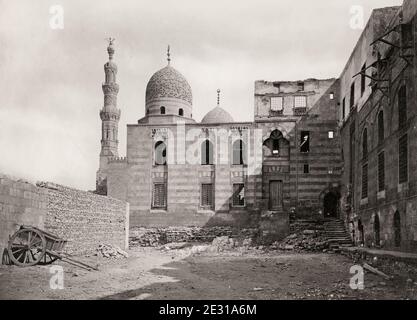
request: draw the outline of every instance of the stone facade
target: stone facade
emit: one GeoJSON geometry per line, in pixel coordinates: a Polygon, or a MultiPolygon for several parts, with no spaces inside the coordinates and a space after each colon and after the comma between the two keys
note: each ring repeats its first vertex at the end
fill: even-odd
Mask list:
{"type": "Polygon", "coordinates": [[[417,62],[415,54],[417,34],[416,19],[417,4],[413,1],[405,1],[403,6],[374,10],[370,19],[341,76],[340,113],[340,132],[343,143],[344,168],[342,178],[343,189],[342,202],[343,209],[342,213],[356,243],[370,246],[413,251],[417,250],[417,232],[416,197],[417,193],[416,158],[417,151],[416,126],[416,70],[417,62]]]}
{"type": "Polygon", "coordinates": [[[127,248],[129,225],[126,203],[119,200],[50,183],[40,183],[36,185],[19,180],[15,180],[0,174],[0,253],[6,248],[9,237],[22,225],[34,226],[63,238],[68,241],[65,251],[71,254],[93,253],[99,244],[109,244],[116,245],[122,248],[127,248]]]}
{"type": "Polygon", "coordinates": [[[337,199],[339,195],[340,167],[340,140],[337,130],[337,98],[339,83],[337,79],[318,80],[314,79],[292,82],[276,82],[256,81],[255,86],[255,122],[235,122],[228,112],[220,106],[219,96],[217,106],[206,115],[199,124],[183,112],[182,106],[191,106],[191,90],[181,74],[172,72],[170,64],[151,77],[151,87],[157,88],[158,94],[147,91],[147,96],[151,94],[156,98],[146,99],[146,115],[135,124],[127,125],[127,158],[119,159],[109,157],[107,165],[107,189],[109,195],[127,201],[130,205],[130,220],[132,226],[158,227],[175,226],[211,226],[228,225],[241,227],[257,225],[267,233],[274,229],[284,236],[288,231],[291,208],[300,217],[321,217],[325,214],[338,215],[337,199]],[[275,97],[283,97],[285,112],[276,112],[270,104],[275,97]],[[327,193],[334,195],[333,208],[325,213],[323,207],[327,193]],[[172,89],[183,86],[178,95],[172,94],[172,89]],[[161,151],[164,163],[157,163],[161,151]],[[163,197],[162,203],[156,204],[155,198],[163,197]],[[190,93],[183,98],[180,93],[184,91],[190,93]],[[302,141],[303,134],[308,134],[307,141],[302,141]],[[153,103],[155,99],[160,103],[157,107],[153,103]],[[304,142],[309,146],[303,151],[304,142]],[[162,83],[154,84],[160,78],[162,83]],[[167,86],[165,91],[160,86],[167,86]]]}

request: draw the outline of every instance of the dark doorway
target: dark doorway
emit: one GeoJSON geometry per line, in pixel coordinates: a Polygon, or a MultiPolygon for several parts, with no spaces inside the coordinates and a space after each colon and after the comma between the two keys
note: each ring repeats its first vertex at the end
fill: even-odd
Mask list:
{"type": "Polygon", "coordinates": [[[397,210],[394,215],[394,235],[395,247],[400,247],[401,245],[401,219],[400,214],[397,210]]]}
{"type": "Polygon", "coordinates": [[[338,216],[338,202],[339,198],[337,194],[334,192],[329,192],[324,196],[323,203],[323,209],[324,217],[333,218],[337,218],[338,216]]]}
{"type": "Polygon", "coordinates": [[[375,242],[375,246],[380,246],[380,222],[378,214],[375,214],[374,219],[374,232],[375,242]]]}
{"type": "Polygon", "coordinates": [[[271,210],[277,210],[282,209],[282,181],[270,181],[269,188],[269,205],[271,210]]]}
{"type": "Polygon", "coordinates": [[[364,245],[364,228],[362,223],[361,220],[358,220],[358,225],[359,239],[359,243],[360,245],[364,245]]]}

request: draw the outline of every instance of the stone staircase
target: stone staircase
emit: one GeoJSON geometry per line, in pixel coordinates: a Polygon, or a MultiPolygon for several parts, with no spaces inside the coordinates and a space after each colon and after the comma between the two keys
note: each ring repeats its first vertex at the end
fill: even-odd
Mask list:
{"type": "Polygon", "coordinates": [[[341,247],[348,247],[353,246],[352,240],[344,225],[343,221],[338,219],[332,219],[324,223],[324,234],[327,239],[328,245],[329,243],[329,248],[333,250],[337,250],[341,247]]]}

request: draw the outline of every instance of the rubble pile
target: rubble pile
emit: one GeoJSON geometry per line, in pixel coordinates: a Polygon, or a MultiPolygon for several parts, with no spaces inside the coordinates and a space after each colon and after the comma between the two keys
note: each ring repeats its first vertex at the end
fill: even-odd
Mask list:
{"type": "Polygon", "coordinates": [[[271,249],[290,250],[299,250],[316,251],[320,251],[327,250],[328,244],[326,239],[322,232],[315,230],[306,229],[296,233],[294,233],[288,236],[280,242],[276,242],[270,246],[271,249]]]}
{"type": "Polygon", "coordinates": [[[128,253],[121,249],[120,247],[107,244],[100,244],[96,250],[96,255],[100,257],[111,258],[116,258],[114,259],[122,258],[126,258],[128,257],[128,253]]]}
{"type": "Polygon", "coordinates": [[[305,220],[299,219],[292,222],[291,221],[290,227],[290,231],[292,234],[295,233],[299,233],[303,231],[303,230],[307,230],[324,231],[324,221],[318,220],[305,220]]]}
{"type": "Polygon", "coordinates": [[[227,237],[250,238],[257,232],[257,229],[246,229],[238,230],[231,227],[223,226],[217,226],[215,227],[177,227],[155,228],[136,228],[131,230],[130,235],[130,246],[133,247],[138,246],[147,247],[164,245],[170,243],[195,242],[208,243],[219,237],[227,237]]]}

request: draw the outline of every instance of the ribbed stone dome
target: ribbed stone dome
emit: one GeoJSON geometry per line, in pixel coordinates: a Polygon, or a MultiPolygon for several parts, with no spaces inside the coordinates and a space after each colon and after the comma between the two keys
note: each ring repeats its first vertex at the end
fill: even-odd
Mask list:
{"type": "Polygon", "coordinates": [[[146,105],[156,99],[165,98],[174,98],[182,100],[187,102],[192,106],[192,93],[190,85],[182,74],[169,65],[156,72],[150,79],[147,85],[146,90],[146,105]]]}
{"type": "Polygon", "coordinates": [[[203,118],[201,122],[202,123],[210,124],[211,123],[229,123],[234,122],[234,120],[230,114],[225,110],[221,107],[217,106],[206,114],[203,118]]]}

